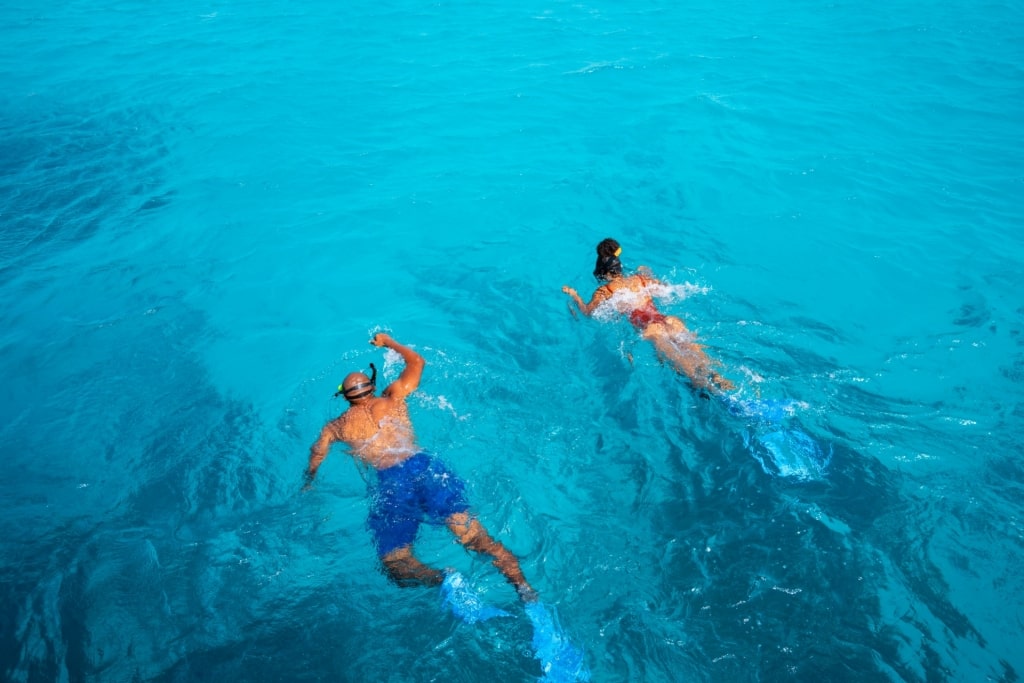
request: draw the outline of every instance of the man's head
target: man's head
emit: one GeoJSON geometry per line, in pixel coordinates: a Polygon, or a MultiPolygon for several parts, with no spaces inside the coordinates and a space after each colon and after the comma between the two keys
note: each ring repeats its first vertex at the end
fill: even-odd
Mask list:
{"type": "Polygon", "coordinates": [[[622,265],[618,258],[621,253],[621,247],[617,241],[611,238],[606,238],[597,245],[597,259],[593,275],[599,279],[609,280],[622,274],[622,265]]]}
{"type": "Polygon", "coordinates": [[[353,372],[346,376],[336,395],[343,395],[351,404],[373,396],[375,392],[376,388],[375,382],[376,378],[376,369],[371,362],[372,378],[361,372],[353,372]]]}

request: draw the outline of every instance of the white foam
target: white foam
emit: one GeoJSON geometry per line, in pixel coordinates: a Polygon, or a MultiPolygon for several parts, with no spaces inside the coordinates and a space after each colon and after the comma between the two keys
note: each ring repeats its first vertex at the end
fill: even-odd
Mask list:
{"type": "Polygon", "coordinates": [[[617,290],[607,299],[601,302],[594,310],[593,317],[604,322],[611,321],[618,315],[627,315],[634,310],[643,307],[649,299],[655,299],[666,304],[672,304],[685,299],[695,294],[705,294],[710,291],[708,287],[696,285],[688,282],[680,284],[672,284],[659,282],[650,284],[638,290],[622,289],[617,290]]]}

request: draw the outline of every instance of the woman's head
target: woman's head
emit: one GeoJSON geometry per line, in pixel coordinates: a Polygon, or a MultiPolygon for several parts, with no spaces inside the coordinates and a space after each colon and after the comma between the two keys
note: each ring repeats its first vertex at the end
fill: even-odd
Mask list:
{"type": "Polygon", "coordinates": [[[599,279],[609,280],[622,274],[622,265],[618,258],[621,253],[621,248],[618,242],[611,238],[606,238],[597,245],[597,259],[593,275],[599,279]]]}

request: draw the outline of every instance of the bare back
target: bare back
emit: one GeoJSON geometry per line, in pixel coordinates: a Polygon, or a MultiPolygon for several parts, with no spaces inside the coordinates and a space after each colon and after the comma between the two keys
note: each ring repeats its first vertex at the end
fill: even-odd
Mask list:
{"type": "Polygon", "coordinates": [[[353,456],[376,469],[385,469],[403,461],[417,452],[415,437],[405,400],[385,396],[372,398],[352,405],[340,416],[327,425],[324,431],[331,430],[335,439],[347,444],[353,456]]]}
{"type": "Polygon", "coordinates": [[[594,293],[589,305],[592,310],[601,304],[606,302],[613,306],[617,312],[628,316],[630,312],[637,308],[654,305],[653,298],[646,291],[648,286],[654,282],[649,278],[637,274],[623,277],[618,277],[600,286],[594,293]],[[624,292],[629,292],[637,296],[614,296],[624,292]]]}

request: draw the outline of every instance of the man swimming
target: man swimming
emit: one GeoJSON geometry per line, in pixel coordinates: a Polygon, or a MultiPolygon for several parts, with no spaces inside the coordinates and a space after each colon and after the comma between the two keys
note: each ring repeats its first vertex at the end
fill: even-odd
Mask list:
{"type": "Polygon", "coordinates": [[[377,333],[369,343],[397,351],[406,364],[399,377],[376,397],[376,368],[372,377],[360,372],[349,373],[338,392],[350,403],[347,410],[324,426],[318,439],[311,448],[305,479],[307,488],[311,485],[332,444],[339,441],[347,445],[353,457],[376,470],[376,483],[368,521],[381,562],[389,578],[399,586],[439,585],[446,578],[442,572],[426,565],[414,556],[412,546],[421,523],[444,523],[464,547],[493,557],[493,564],[516,589],[521,599],[527,602],[536,601],[537,595],[524,577],[517,558],[500,543],[494,540],[476,518],[471,515],[464,493],[464,483],[439,459],[418,449],[405,398],[418,387],[426,363],[420,355],[383,333],[377,333]]]}

